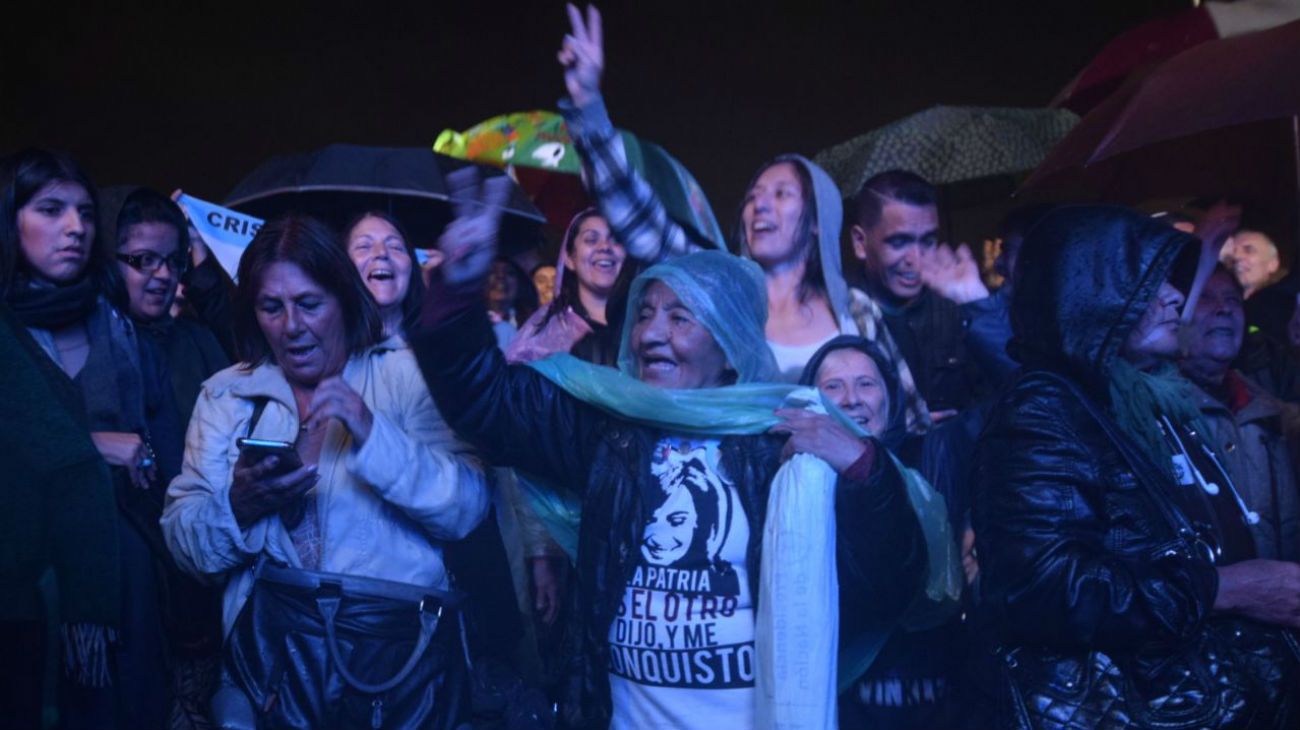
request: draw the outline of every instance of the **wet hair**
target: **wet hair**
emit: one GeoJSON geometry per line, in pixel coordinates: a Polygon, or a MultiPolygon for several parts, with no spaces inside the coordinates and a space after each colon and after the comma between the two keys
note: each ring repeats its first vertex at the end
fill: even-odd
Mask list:
{"type": "Polygon", "coordinates": [[[335,233],[316,218],[292,214],[268,222],[261,227],[241,257],[238,269],[238,286],[233,304],[233,319],[236,348],[241,359],[249,369],[269,361],[272,354],[256,316],[256,307],[267,269],[275,263],[292,263],[338,300],[342,309],[346,345],[349,357],[359,355],[382,338],[382,324],[378,308],[351,260],[337,243],[335,233]]]}
{"type": "Polygon", "coordinates": [[[760,176],[769,169],[781,164],[788,164],[793,167],[800,182],[802,193],[803,209],[794,234],[795,245],[805,261],[805,272],[799,284],[798,297],[802,304],[815,293],[827,296],[819,238],[817,233],[818,213],[813,180],[801,160],[796,155],[780,155],[764,164],[758,169],[745,188],[746,192],[737,217],[735,238],[742,253],[748,252],[748,243],[742,215],[750,193],[760,176]]]}
{"type": "Polygon", "coordinates": [[[403,242],[411,261],[411,266],[407,292],[401,305],[402,315],[401,325],[404,332],[412,332],[418,324],[424,298],[425,288],[418,257],[410,237],[398,219],[389,213],[377,210],[371,210],[359,214],[352,218],[342,230],[342,234],[338,239],[344,251],[348,250],[352,231],[364,218],[373,217],[385,221],[393,227],[403,242]]]}
{"type": "MultiPolygon", "coordinates": [[[[17,280],[24,277],[27,263],[22,253],[18,224],[18,213],[47,185],[57,182],[70,182],[83,186],[98,211],[99,202],[98,190],[84,170],[70,157],[63,153],[37,148],[29,148],[4,157],[0,162],[0,296],[6,295],[17,280]]],[[[116,292],[124,291],[124,286],[113,262],[114,250],[104,243],[97,220],[92,216],[95,232],[90,247],[90,255],[83,275],[92,277],[100,293],[113,299],[116,292]]]]}
{"type": "Polygon", "coordinates": [[[937,206],[938,202],[937,188],[919,175],[899,168],[880,173],[865,181],[857,193],[852,199],[852,220],[868,231],[880,222],[885,202],[891,200],[914,206],[937,206]]]}

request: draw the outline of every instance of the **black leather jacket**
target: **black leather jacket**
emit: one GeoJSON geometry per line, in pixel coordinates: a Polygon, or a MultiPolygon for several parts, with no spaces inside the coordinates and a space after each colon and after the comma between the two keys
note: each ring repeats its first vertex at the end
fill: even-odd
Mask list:
{"type": "MultiPolygon", "coordinates": [[[[581,492],[583,518],[580,526],[578,567],[584,666],[582,670],[584,727],[606,728],[611,716],[608,676],[608,631],[634,565],[647,510],[643,494],[657,488],[649,466],[655,444],[665,434],[606,414],[574,398],[530,368],[518,365],[508,366],[497,348],[482,307],[476,304],[431,324],[411,344],[440,411],[458,433],[478,447],[493,464],[518,468],[581,492]]],[[[918,594],[925,576],[926,556],[922,534],[898,474],[881,455],[868,483],[841,482],[837,495],[837,556],[841,601],[841,637],[855,637],[862,627],[896,618],[918,594]]],[[[766,435],[724,437],[721,441],[722,467],[733,480],[751,522],[747,559],[752,595],[757,596],[762,528],[769,485],[780,464],[783,439],[766,435]]]]}
{"type": "Polygon", "coordinates": [[[1288,705],[1281,697],[1294,686],[1296,662],[1284,630],[1210,614],[1218,588],[1217,572],[1205,545],[1195,539],[1173,496],[1174,479],[1120,431],[1106,411],[1105,372],[1184,247],[1197,242],[1127,211],[1064,209],[1045,218],[1025,243],[1012,307],[1017,351],[1026,368],[993,410],[977,447],[973,477],[973,519],[981,572],[978,622],[996,652],[987,652],[976,676],[1011,678],[989,689],[997,695],[1000,725],[1015,727],[1279,727],[1288,705]],[[1151,701],[1137,708],[1084,688],[1085,670],[1100,651],[1134,684],[1120,695],[1151,701]],[[1211,667],[1207,643],[1217,646],[1226,669],[1211,667]]]}

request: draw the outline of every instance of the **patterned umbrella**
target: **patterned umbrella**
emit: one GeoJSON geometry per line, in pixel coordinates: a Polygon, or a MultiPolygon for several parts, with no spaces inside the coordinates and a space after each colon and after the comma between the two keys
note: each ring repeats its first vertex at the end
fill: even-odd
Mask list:
{"type": "MultiPolygon", "coordinates": [[[[505,167],[532,199],[554,229],[563,231],[574,214],[592,204],[581,185],[581,164],[561,115],[546,111],[530,111],[497,116],[480,123],[462,133],[446,129],[437,137],[433,149],[437,153],[481,163],[505,167]]],[[[685,167],[662,148],[625,131],[620,131],[630,163],[647,181],[659,196],[673,219],[688,229],[700,242],[725,247],[723,235],[703,190],[685,167]]]]}
{"type": "Polygon", "coordinates": [[[909,170],[939,185],[1030,170],[1039,164],[1056,143],[1078,122],[1078,116],[1067,110],[937,106],[904,118],[818,153],[814,159],[837,181],[845,198],[854,195],[865,181],[876,174],[892,169],[909,170]]]}

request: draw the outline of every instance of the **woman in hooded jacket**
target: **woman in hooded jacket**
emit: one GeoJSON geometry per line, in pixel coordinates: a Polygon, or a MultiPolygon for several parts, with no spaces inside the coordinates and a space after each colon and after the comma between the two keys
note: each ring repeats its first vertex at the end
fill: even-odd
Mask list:
{"type": "MultiPolygon", "coordinates": [[[[908,429],[920,433],[930,426],[930,418],[910,371],[884,325],[882,311],[865,293],[849,289],[842,272],[839,236],[842,223],[842,199],[830,176],[802,155],[781,155],[762,165],[746,189],[736,228],[739,252],[761,265],[769,307],[764,338],[777,362],[780,379],[795,382],[809,358],[825,343],[839,334],[857,334],[879,344],[889,367],[898,370],[905,391],[908,429]]],[[[704,240],[695,228],[672,219],[654,190],[630,166],[620,138],[610,122],[599,88],[604,65],[600,13],[592,6],[585,21],[570,4],[571,33],[565,37],[559,56],[569,96],[559,103],[575,145],[580,151],[588,184],[609,224],[632,258],[649,262],[708,247],[720,247],[723,242],[704,240]]]]}
{"type": "Polygon", "coordinates": [[[519,468],[572,490],[583,505],[577,552],[580,600],[582,727],[753,727],[755,720],[755,603],[768,491],[785,453],[808,452],[823,458],[838,475],[835,488],[838,578],[843,593],[863,599],[857,619],[892,622],[914,600],[923,584],[926,547],[897,470],[872,440],[862,441],[828,417],[797,411],[771,412],[775,405],[758,395],[776,368],[770,351],[761,346],[767,312],[763,276],[755,264],[721,252],[699,252],[651,266],[631,284],[617,372],[561,355],[528,365],[509,365],[495,347],[479,293],[494,230],[472,221],[444,233],[445,277],[425,305],[424,330],[412,343],[435,400],[457,432],[485,448],[493,462],[519,468]],[[694,403],[693,396],[761,413],[756,430],[728,426],[715,407],[694,403]]]}
{"type": "Polygon", "coordinates": [[[1013,351],[1024,369],[994,408],[978,444],[973,475],[973,519],[981,565],[976,621],[992,650],[975,652],[973,681],[992,702],[999,727],[1034,728],[1134,727],[1296,728],[1297,659],[1294,629],[1300,626],[1300,565],[1256,559],[1247,526],[1253,516],[1219,471],[1186,383],[1177,376],[1179,310],[1200,245],[1196,239],[1125,208],[1079,206],[1054,210],[1031,231],[1022,248],[1012,297],[1013,351]]]}
{"type": "MultiPolygon", "coordinates": [[[[809,360],[800,379],[801,384],[814,386],[830,401],[900,459],[907,466],[918,471],[944,498],[952,535],[964,530],[968,500],[961,466],[962,432],[945,423],[922,435],[907,433],[903,391],[895,372],[878,364],[887,361],[875,343],[854,335],[842,335],[827,342],[809,360]]],[[[922,622],[896,628],[868,668],[840,696],[838,720],[842,729],[879,728],[958,727],[962,716],[969,718],[970,709],[960,707],[956,684],[964,661],[966,639],[964,622],[954,603],[947,610],[922,622]]],[[[864,628],[842,618],[842,632],[851,637],[864,628]]],[[[841,617],[855,615],[850,606],[841,606],[841,617]]],[[[955,543],[949,551],[955,556],[955,543]]]]}

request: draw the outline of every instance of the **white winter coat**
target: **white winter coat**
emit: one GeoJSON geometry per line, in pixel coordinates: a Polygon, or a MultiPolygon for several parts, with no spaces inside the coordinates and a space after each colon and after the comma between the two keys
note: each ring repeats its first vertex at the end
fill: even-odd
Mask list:
{"type": "MultiPolygon", "coordinates": [[[[359,449],[343,423],[331,418],[318,463],[320,479],[315,491],[322,544],[320,570],[383,579],[443,589],[449,586],[439,541],[461,539],[485,517],[490,497],[483,468],[446,425],[433,403],[411,352],[378,347],[346,363],[342,378],[359,393],[373,414],[372,434],[359,449]]],[[[198,576],[224,581],[223,622],[227,634],[252,588],[252,567],[260,555],[300,568],[297,551],[278,514],[267,515],[244,531],[237,525],[228,500],[233,468],[239,454],[235,440],[246,435],[256,399],[266,397],[268,402],[254,430],[254,437],[295,442],[300,428],[294,397],[278,366],[265,363],[250,372],[233,365],[206,381],[189,425],[182,473],[171,482],[161,523],[168,546],[182,568],[198,576]]]]}

